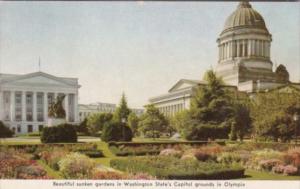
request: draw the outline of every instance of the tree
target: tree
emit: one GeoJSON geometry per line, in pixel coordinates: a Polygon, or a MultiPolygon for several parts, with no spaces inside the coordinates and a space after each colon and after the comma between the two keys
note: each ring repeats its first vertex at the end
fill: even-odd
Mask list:
{"type": "Polygon", "coordinates": [[[0,121],[0,138],[8,138],[13,136],[14,132],[4,125],[2,121],[0,121]]]}
{"type": "Polygon", "coordinates": [[[113,114],[109,113],[97,113],[93,114],[87,118],[87,123],[88,129],[90,134],[96,133],[100,131],[102,131],[104,124],[111,121],[113,117],[113,114]]]}
{"type": "Polygon", "coordinates": [[[122,119],[125,119],[126,122],[128,119],[128,117],[131,112],[132,111],[128,108],[127,103],[127,101],[124,93],[123,93],[121,98],[120,103],[116,110],[114,114],[114,120],[117,121],[122,122],[122,119]]]}
{"type": "Polygon", "coordinates": [[[88,119],[86,118],[77,126],[76,127],[76,131],[79,132],[86,134],[89,134],[89,132],[87,124],[88,119]]]}
{"type": "Polygon", "coordinates": [[[183,131],[185,138],[195,140],[203,140],[228,137],[229,132],[231,127],[231,122],[235,119],[233,119],[235,111],[234,110],[232,92],[224,88],[222,80],[216,76],[216,74],[210,69],[205,75],[204,79],[207,81],[207,85],[203,86],[198,86],[195,92],[191,101],[190,118],[191,116],[190,124],[186,127],[184,127],[183,131]]]}
{"type": "Polygon", "coordinates": [[[166,132],[168,126],[168,122],[167,120],[162,113],[160,113],[158,109],[153,105],[152,104],[146,106],[146,111],[141,117],[139,124],[139,130],[144,136],[152,138],[156,138],[160,137],[163,132],[166,132]]]}
{"type": "Polygon", "coordinates": [[[260,93],[256,94],[255,98],[251,104],[251,116],[253,120],[254,126],[254,134],[257,139],[270,140],[276,141],[280,140],[285,142],[291,140],[295,134],[296,130],[295,124],[293,120],[293,115],[296,113],[300,114],[300,94],[296,92],[286,92],[275,90],[267,93],[260,93]]]}
{"type": "Polygon", "coordinates": [[[180,133],[182,133],[185,128],[189,125],[191,124],[191,120],[190,111],[188,110],[182,110],[184,111],[177,112],[174,117],[171,117],[170,119],[170,123],[172,124],[170,124],[174,129],[175,130],[180,133]]]}
{"type": "Polygon", "coordinates": [[[128,124],[132,131],[134,135],[137,135],[138,131],[138,127],[139,119],[135,113],[133,112],[131,112],[128,117],[128,124]]]}
{"type": "Polygon", "coordinates": [[[252,119],[250,115],[250,110],[248,106],[240,101],[237,101],[234,105],[234,120],[231,127],[231,137],[229,137],[233,140],[238,138],[242,141],[245,135],[246,134],[251,132],[252,119]]]}
{"type": "Polygon", "coordinates": [[[289,74],[285,66],[281,64],[276,68],[275,72],[276,78],[276,82],[282,83],[286,83],[289,82],[289,74]]]}
{"type": "Polygon", "coordinates": [[[101,140],[106,142],[115,141],[131,141],[133,136],[133,134],[130,128],[126,123],[117,122],[115,121],[111,121],[113,122],[109,122],[105,123],[101,136],[101,140]]]}

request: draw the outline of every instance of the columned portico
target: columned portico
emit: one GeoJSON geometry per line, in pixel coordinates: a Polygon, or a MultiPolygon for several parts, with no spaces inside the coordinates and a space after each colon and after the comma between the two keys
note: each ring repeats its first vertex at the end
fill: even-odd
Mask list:
{"type": "Polygon", "coordinates": [[[54,101],[58,95],[65,95],[64,103],[63,105],[66,112],[66,122],[74,124],[78,123],[78,96],[78,88],[80,87],[76,78],[67,78],[57,77],[40,72],[23,75],[9,75],[1,74],[0,91],[0,114],[1,121],[8,126],[17,133],[37,132],[39,128],[47,126],[49,105],[54,102],[54,101]]]}

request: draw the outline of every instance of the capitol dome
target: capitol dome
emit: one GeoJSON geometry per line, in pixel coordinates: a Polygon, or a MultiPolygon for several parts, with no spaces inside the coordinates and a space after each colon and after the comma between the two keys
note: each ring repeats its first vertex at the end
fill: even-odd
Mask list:
{"type": "Polygon", "coordinates": [[[243,27],[258,28],[267,30],[263,17],[255,10],[252,7],[249,3],[248,1],[244,1],[240,2],[237,8],[227,19],[224,26],[224,31],[225,31],[237,28],[243,27]]]}

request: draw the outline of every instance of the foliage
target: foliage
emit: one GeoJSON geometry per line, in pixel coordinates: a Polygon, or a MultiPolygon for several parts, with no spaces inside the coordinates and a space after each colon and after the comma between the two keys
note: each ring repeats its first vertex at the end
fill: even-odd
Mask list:
{"type": "Polygon", "coordinates": [[[59,170],[59,167],[58,162],[59,162],[61,158],[65,157],[67,155],[68,151],[65,150],[60,148],[54,148],[50,151],[49,150],[45,151],[42,151],[40,154],[40,158],[49,166],[53,169],[55,170],[59,170]]]}
{"type": "Polygon", "coordinates": [[[79,133],[85,133],[83,134],[88,135],[89,134],[88,125],[87,126],[88,119],[86,118],[76,127],[76,131],[79,133]]]}
{"type": "Polygon", "coordinates": [[[30,156],[26,155],[22,150],[17,150],[5,148],[1,148],[0,151],[0,179],[50,179],[45,170],[40,166],[34,160],[30,160],[30,156]]]}
{"type": "Polygon", "coordinates": [[[188,125],[183,128],[183,134],[187,140],[205,140],[219,138],[227,138],[231,128],[231,124],[234,120],[234,116],[235,110],[234,106],[232,102],[232,98],[233,94],[223,86],[222,80],[216,76],[216,74],[211,70],[206,73],[204,80],[205,79],[207,81],[207,85],[203,86],[199,86],[196,90],[191,102],[190,116],[191,118],[188,125]]]}
{"type": "Polygon", "coordinates": [[[15,132],[11,131],[8,127],[7,128],[1,120],[0,122],[0,138],[5,138],[12,137],[14,133],[15,132]]]}
{"type": "Polygon", "coordinates": [[[116,122],[109,122],[104,125],[104,126],[101,137],[101,140],[106,142],[113,141],[131,141],[133,136],[131,129],[128,127],[126,123],[116,122]]]}
{"type": "Polygon", "coordinates": [[[91,158],[95,158],[104,157],[104,155],[102,151],[100,150],[79,150],[76,152],[78,152],[87,156],[91,158]]]}
{"type": "Polygon", "coordinates": [[[128,117],[128,124],[132,131],[134,136],[136,136],[138,133],[138,129],[139,119],[135,113],[133,112],[131,112],[128,117]]]}
{"type": "Polygon", "coordinates": [[[108,113],[97,113],[90,115],[87,119],[87,125],[89,133],[93,134],[98,132],[102,130],[105,124],[111,121],[112,121],[113,115],[114,114],[108,113]]]}
{"type": "Polygon", "coordinates": [[[159,155],[162,156],[169,156],[176,157],[180,158],[182,156],[183,152],[178,150],[172,149],[165,149],[161,151],[159,155]]]}
{"type": "Polygon", "coordinates": [[[155,106],[151,104],[146,106],[146,112],[141,116],[139,124],[139,131],[146,136],[152,138],[156,138],[160,137],[160,134],[164,132],[167,132],[168,128],[168,122],[166,118],[164,116],[155,106]]]}
{"type": "Polygon", "coordinates": [[[116,155],[119,156],[135,156],[152,155],[156,155],[160,153],[160,149],[163,147],[145,146],[132,147],[128,146],[110,146],[110,150],[116,155]]]}
{"type": "Polygon", "coordinates": [[[174,116],[170,118],[170,123],[171,127],[173,127],[177,132],[182,133],[185,128],[189,125],[190,125],[192,121],[191,120],[190,114],[189,110],[182,110],[184,111],[177,112],[174,116]]]}
{"type": "Polygon", "coordinates": [[[275,72],[276,80],[276,82],[282,83],[286,83],[289,82],[289,74],[285,66],[281,64],[276,68],[275,72]]]}
{"type": "Polygon", "coordinates": [[[251,105],[251,116],[254,121],[254,131],[255,137],[266,140],[271,139],[274,141],[278,141],[278,139],[284,142],[290,140],[295,135],[296,131],[296,126],[292,116],[296,113],[300,114],[300,97],[299,93],[295,92],[286,93],[276,90],[268,93],[261,93],[257,94],[251,105]]]}
{"type": "Polygon", "coordinates": [[[45,127],[43,130],[41,137],[41,142],[44,143],[72,143],[77,142],[77,135],[75,127],[77,127],[70,124],[61,124],[61,125],[49,127],[45,127]]]}
{"type": "Polygon", "coordinates": [[[284,154],[283,158],[286,164],[290,164],[295,166],[296,167],[300,170],[300,147],[293,147],[295,148],[291,148],[284,154]]]}
{"type": "Polygon", "coordinates": [[[54,118],[64,118],[66,117],[66,113],[63,107],[63,100],[64,102],[65,95],[60,95],[62,96],[57,96],[56,101],[55,99],[55,103],[52,103],[49,108],[48,116],[54,118]]]}
{"type": "Polygon", "coordinates": [[[117,108],[114,114],[114,121],[120,122],[124,121],[121,119],[125,119],[126,123],[127,122],[129,114],[131,113],[131,111],[128,107],[126,97],[124,93],[123,93],[118,107],[117,108]]]}
{"type": "Polygon", "coordinates": [[[72,153],[70,154],[69,154],[63,158],[58,162],[60,172],[63,174],[66,179],[79,179],[90,178],[92,177],[95,166],[95,163],[91,159],[86,156],[79,153],[72,153]]]}
{"type": "Polygon", "coordinates": [[[133,157],[125,159],[115,159],[111,160],[111,166],[120,170],[126,170],[130,172],[130,173],[145,172],[160,179],[223,179],[229,179],[243,177],[244,173],[244,169],[240,167],[236,166],[231,166],[215,163],[210,162],[210,163],[205,162],[201,162],[193,160],[183,160],[173,157],[155,156],[150,157],[143,157],[141,158],[137,157],[133,157]]]}

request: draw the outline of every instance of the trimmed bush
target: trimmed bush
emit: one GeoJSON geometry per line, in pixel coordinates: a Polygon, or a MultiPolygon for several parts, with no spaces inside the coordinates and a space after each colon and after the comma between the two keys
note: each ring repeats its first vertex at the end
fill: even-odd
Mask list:
{"type": "Polygon", "coordinates": [[[0,138],[8,138],[13,136],[14,132],[9,129],[9,128],[4,125],[2,121],[0,121],[0,138]]]}
{"type": "Polygon", "coordinates": [[[147,173],[160,179],[197,179],[227,179],[240,178],[244,176],[244,168],[237,166],[233,166],[225,165],[217,163],[209,162],[201,162],[194,160],[182,160],[174,157],[154,156],[149,157],[136,157],[117,159],[113,159],[110,163],[112,167],[123,171],[128,171],[133,174],[141,172],[147,173]]]}
{"type": "Polygon", "coordinates": [[[100,150],[78,150],[78,152],[83,154],[91,158],[105,157],[104,156],[104,155],[102,151],[100,150]]]}
{"type": "Polygon", "coordinates": [[[43,130],[41,137],[41,142],[44,143],[76,143],[77,141],[77,135],[76,131],[75,126],[74,126],[70,124],[62,124],[57,126],[51,127],[45,127],[43,130]]]}
{"type": "Polygon", "coordinates": [[[127,123],[113,122],[109,122],[105,124],[101,135],[101,140],[106,142],[115,141],[131,141],[133,136],[131,129],[125,124],[127,123]]]}
{"type": "Polygon", "coordinates": [[[186,139],[189,140],[199,140],[218,139],[227,139],[230,131],[230,127],[226,125],[222,125],[208,124],[200,124],[193,127],[193,128],[186,133],[185,134],[186,139]]]}

